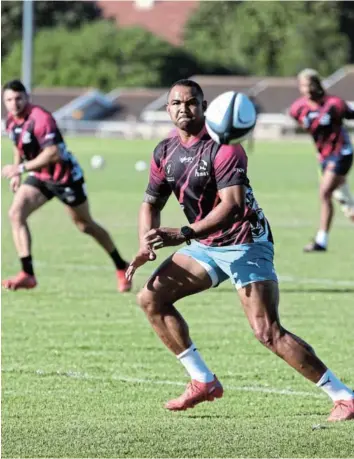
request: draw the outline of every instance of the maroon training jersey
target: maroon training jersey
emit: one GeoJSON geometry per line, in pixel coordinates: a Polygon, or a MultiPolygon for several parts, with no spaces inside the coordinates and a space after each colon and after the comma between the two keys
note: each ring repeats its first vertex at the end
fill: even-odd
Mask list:
{"type": "Polygon", "coordinates": [[[53,145],[57,145],[60,151],[61,161],[42,168],[33,174],[41,180],[62,184],[69,183],[83,178],[83,172],[76,159],[67,149],[60,131],[53,116],[43,108],[39,106],[29,104],[22,120],[16,120],[10,113],[7,118],[6,129],[10,138],[19,151],[21,156],[22,160],[30,160],[36,157],[47,147],[53,145]]]}
{"type": "Polygon", "coordinates": [[[290,109],[290,115],[304,128],[311,134],[313,138],[320,156],[321,161],[330,156],[335,156],[352,154],[353,150],[348,133],[343,126],[343,119],[349,119],[354,118],[354,111],[348,107],[345,101],[338,97],[329,95],[325,95],[320,103],[315,103],[304,97],[297,99],[292,105],[290,109]]]}
{"type": "Polygon", "coordinates": [[[150,169],[150,180],[146,191],[150,196],[167,198],[173,191],[190,224],[205,218],[215,206],[221,202],[217,191],[230,186],[241,185],[245,188],[245,207],[243,217],[234,220],[227,228],[220,230],[204,239],[199,239],[203,244],[214,246],[224,246],[264,241],[273,242],[270,226],[254,197],[247,175],[247,156],[241,145],[232,146],[220,145],[213,141],[204,129],[195,141],[186,145],[182,141],[179,136],[171,137],[160,142],[154,151],[150,169]]]}

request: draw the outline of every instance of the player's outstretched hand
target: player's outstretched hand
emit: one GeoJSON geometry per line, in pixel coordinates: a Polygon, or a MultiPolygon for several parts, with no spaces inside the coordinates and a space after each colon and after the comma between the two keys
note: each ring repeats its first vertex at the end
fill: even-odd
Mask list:
{"type": "Polygon", "coordinates": [[[14,194],[17,191],[21,184],[21,176],[15,176],[10,179],[10,189],[14,194]]]}
{"type": "Polygon", "coordinates": [[[139,251],[130,264],[127,270],[125,275],[128,281],[131,281],[134,274],[137,269],[149,261],[152,261],[156,259],[156,255],[153,250],[149,249],[140,249],[139,251]]]}
{"type": "Polygon", "coordinates": [[[12,165],[5,165],[2,169],[2,176],[6,178],[10,179],[21,174],[19,168],[19,166],[14,164],[10,164],[12,165]]]}
{"type": "Polygon", "coordinates": [[[144,242],[152,249],[156,250],[165,247],[176,246],[181,244],[185,241],[185,237],[181,233],[179,228],[168,228],[160,227],[162,228],[153,229],[146,233],[144,237],[144,242]]]}

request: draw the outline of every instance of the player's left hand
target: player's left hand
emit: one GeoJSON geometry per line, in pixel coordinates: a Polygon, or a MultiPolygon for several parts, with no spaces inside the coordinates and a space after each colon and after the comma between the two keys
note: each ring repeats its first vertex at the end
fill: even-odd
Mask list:
{"type": "Polygon", "coordinates": [[[152,249],[146,248],[142,247],[144,248],[140,248],[138,252],[130,264],[125,274],[127,281],[131,281],[137,269],[142,266],[149,261],[153,261],[156,259],[156,255],[152,249]]]}
{"type": "Polygon", "coordinates": [[[163,247],[177,246],[185,242],[185,237],[181,233],[179,228],[167,228],[162,227],[150,230],[145,236],[144,239],[146,243],[150,248],[158,250],[163,247]]]}
{"type": "Polygon", "coordinates": [[[11,164],[13,165],[5,165],[2,169],[2,176],[8,179],[10,179],[16,176],[21,175],[21,173],[19,169],[19,166],[17,165],[11,164]]]}

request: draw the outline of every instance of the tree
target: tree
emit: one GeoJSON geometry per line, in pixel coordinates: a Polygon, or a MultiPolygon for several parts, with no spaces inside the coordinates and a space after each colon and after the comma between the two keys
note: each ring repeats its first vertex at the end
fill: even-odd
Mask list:
{"type": "MultiPolygon", "coordinates": [[[[61,26],[72,28],[78,27],[84,23],[92,21],[101,17],[101,11],[95,1],[33,1],[35,26],[36,31],[46,27],[61,26]]],[[[1,44],[2,60],[6,56],[15,42],[21,38],[22,30],[22,21],[23,1],[6,0],[1,2],[1,44]]]]}
{"type": "MultiPolygon", "coordinates": [[[[196,72],[198,68],[193,60],[185,53],[147,31],[137,28],[129,28],[117,29],[116,25],[109,21],[103,20],[87,24],[80,28],[70,31],[62,27],[50,29],[45,29],[36,35],[34,43],[34,71],[33,80],[35,86],[78,86],[83,87],[94,86],[105,90],[109,90],[117,87],[152,86],[168,85],[177,79],[187,77],[196,72]]],[[[21,43],[18,42],[4,61],[2,76],[3,81],[17,77],[20,73],[21,53],[21,43]]]]}
{"type": "Polygon", "coordinates": [[[354,2],[348,1],[338,1],[339,6],[341,14],[340,22],[341,26],[340,27],[342,32],[347,35],[350,42],[350,62],[354,64],[354,2]]]}
{"type": "Polygon", "coordinates": [[[340,32],[340,15],[341,7],[337,2],[331,1],[301,2],[287,2],[271,1],[269,2],[227,2],[223,5],[216,2],[206,3],[202,2],[199,9],[190,20],[186,28],[185,41],[187,49],[194,53],[198,59],[210,65],[212,61],[227,65],[231,68],[243,67],[250,73],[260,75],[294,75],[301,68],[308,66],[314,67],[324,74],[328,74],[347,62],[349,57],[349,44],[347,36],[340,32]],[[208,53],[203,52],[207,49],[208,53]]]}
{"type": "Polygon", "coordinates": [[[187,23],[184,34],[184,45],[186,50],[195,56],[204,67],[207,73],[214,73],[214,68],[219,67],[224,68],[226,73],[247,73],[240,63],[241,61],[238,55],[238,39],[233,32],[235,27],[234,20],[237,8],[241,2],[234,2],[224,1],[222,2],[201,2],[199,8],[191,17],[187,23]]]}

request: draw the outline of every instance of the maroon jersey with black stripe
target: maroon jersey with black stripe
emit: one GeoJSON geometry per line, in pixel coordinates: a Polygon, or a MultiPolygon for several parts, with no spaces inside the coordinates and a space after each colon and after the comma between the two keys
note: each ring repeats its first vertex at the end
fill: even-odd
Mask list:
{"type": "Polygon", "coordinates": [[[34,159],[37,156],[47,147],[53,145],[58,145],[61,158],[59,162],[42,168],[33,174],[41,180],[61,184],[66,184],[80,179],[84,176],[82,170],[74,156],[68,151],[60,131],[53,116],[40,106],[29,104],[22,119],[20,120],[15,119],[10,113],[7,118],[6,129],[10,138],[19,151],[23,161],[34,159]]]}
{"type": "Polygon", "coordinates": [[[338,97],[330,95],[325,95],[322,100],[318,103],[311,101],[304,97],[297,99],[292,105],[290,109],[290,115],[304,128],[311,134],[318,150],[321,162],[329,156],[335,156],[352,154],[353,150],[347,130],[343,127],[343,119],[354,119],[354,111],[347,105],[345,101],[338,97]]]}
{"type": "Polygon", "coordinates": [[[218,191],[226,187],[237,185],[243,186],[245,190],[245,207],[243,216],[235,218],[228,227],[218,231],[199,241],[210,246],[225,246],[264,241],[273,242],[270,226],[255,198],[247,176],[247,156],[241,145],[221,145],[212,140],[204,129],[192,143],[184,144],[178,135],[171,137],[160,142],[154,151],[151,162],[149,183],[146,192],[155,197],[168,198],[173,191],[190,224],[205,218],[220,201],[218,191]]]}

